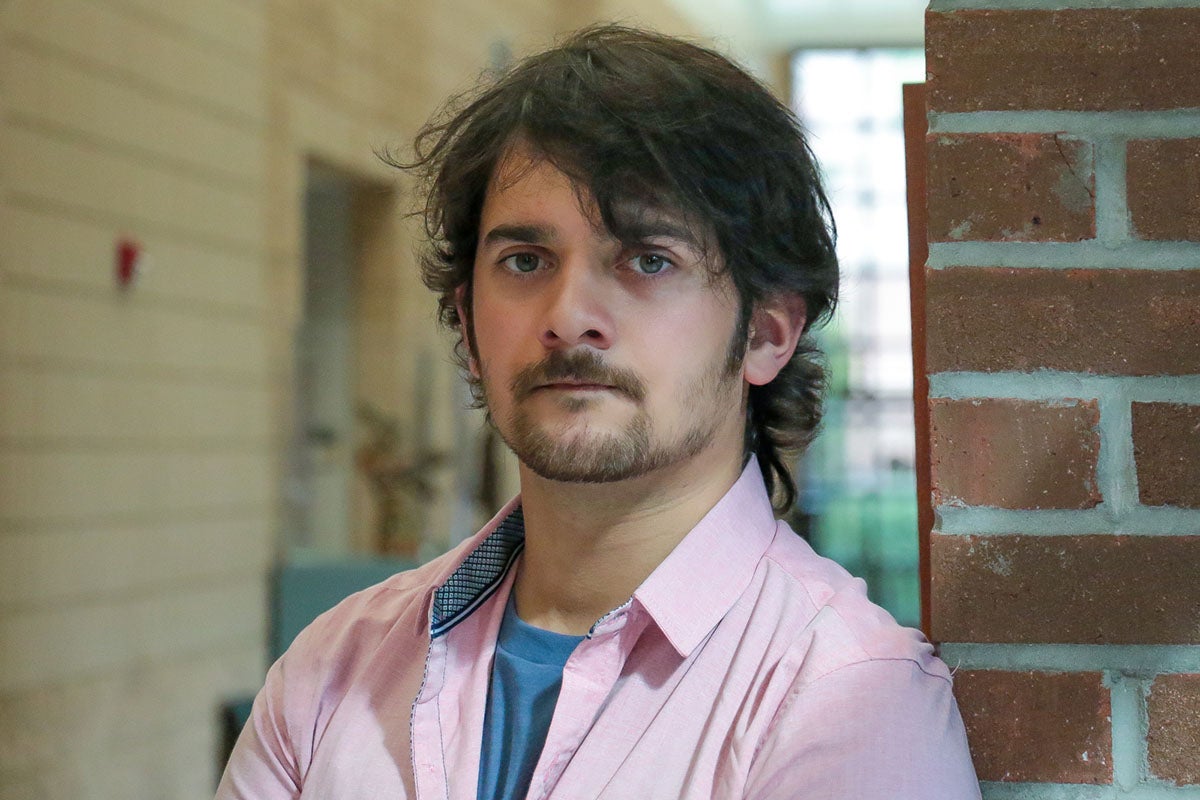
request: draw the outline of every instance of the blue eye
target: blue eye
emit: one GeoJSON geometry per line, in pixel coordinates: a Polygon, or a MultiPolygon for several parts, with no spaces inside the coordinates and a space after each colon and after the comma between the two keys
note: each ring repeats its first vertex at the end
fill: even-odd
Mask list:
{"type": "Polygon", "coordinates": [[[522,273],[531,273],[538,269],[542,262],[540,257],[531,253],[518,253],[502,259],[501,263],[509,269],[515,272],[522,273]]]}
{"type": "Polygon", "coordinates": [[[657,274],[669,266],[671,262],[663,256],[651,253],[646,253],[638,255],[631,259],[631,263],[635,271],[644,274],[657,274]]]}

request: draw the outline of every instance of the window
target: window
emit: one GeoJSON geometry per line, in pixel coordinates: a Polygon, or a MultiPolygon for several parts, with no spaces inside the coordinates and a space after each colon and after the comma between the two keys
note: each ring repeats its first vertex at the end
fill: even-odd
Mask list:
{"type": "Polygon", "coordinates": [[[835,320],[818,335],[830,361],[831,384],[823,430],[801,461],[800,525],[816,549],[867,580],[873,598],[905,625],[919,624],[918,553],[915,484],[905,168],[902,122],[902,83],[924,80],[923,52],[917,49],[803,50],[793,58],[793,105],[808,131],[810,144],[821,165],[838,229],[838,252],[842,270],[841,301],[835,320]]]}

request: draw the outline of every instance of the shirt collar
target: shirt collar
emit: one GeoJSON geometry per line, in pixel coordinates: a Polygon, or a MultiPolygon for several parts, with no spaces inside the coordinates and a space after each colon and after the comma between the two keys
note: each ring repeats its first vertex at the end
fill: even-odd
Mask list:
{"type": "Polygon", "coordinates": [[[443,635],[487,601],[503,583],[506,575],[524,547],[524,520],[518,497],[513,499],[467,544],[468,549],[465,557],[455,561],[452,570],[433,591],[430,615],[430,627],[431,639],[443,635]]]}
{"type": "Polygon", "coordinates": [[[760,560],[772,541],[776,530],[776,522],[757,459],[751,456],[738,480],[639,587],[634,593],[634,599],[643,607],[678,653],[686,658],[727,613],[749,584],[760,560]]]}
{"type": "MultiPolygon", "coordinates": [[[[776,524],[758,461],[751,455],[739,479],[634,592],[633,599],[642,606],[680,655],[686,658],[725,615],[750,582],[759,561],[774,537],[776,524]]],[[[467,545],[466,557],[455,561],[444,581],[434,589],[430,618],[432,638],[442,636],[487,601],[499,587],[524,547],[524,520],[518,497],[511,500],[467,545]]]]}

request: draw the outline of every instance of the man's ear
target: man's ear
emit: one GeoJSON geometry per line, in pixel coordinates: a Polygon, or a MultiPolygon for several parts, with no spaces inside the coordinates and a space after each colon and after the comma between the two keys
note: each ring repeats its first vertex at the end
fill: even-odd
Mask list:
{"type": "Polygon", "coordinates": [[[476,351],[471,337],[472,329],[470,322],[469,298],[468,285],[464,283],[455,288],[455,307],[459,322],[459,329],[466,351],[469,371],[472,376],[477,379],[481,378],[480,373],[475,355],[476,351]]]}
{"type": "Polygon", "coordinates": [[[801,294],[783,293],[770,296],[759,302],[752,313],[749,326],[747,348],[743,371],[746,381],[752,385],[765,385],[775,378],[791,358],[803,333],[806,320],[806,304],[801,294]]]}

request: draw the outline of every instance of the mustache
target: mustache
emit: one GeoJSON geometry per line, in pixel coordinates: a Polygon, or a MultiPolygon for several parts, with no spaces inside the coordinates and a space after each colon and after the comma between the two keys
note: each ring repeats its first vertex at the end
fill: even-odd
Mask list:
{"type": "Polygon", "coordinates": [[[546,358],[521,370],[511,381],[510,388],[515,398],[523,400],[541,386],[562,381],[572,381],[609,386],[639,402],[645,398],[646,390],[644,382],[632,371],[606,364],[595,351],[588,349],[571,351],[553,351],[546,358]]]}

